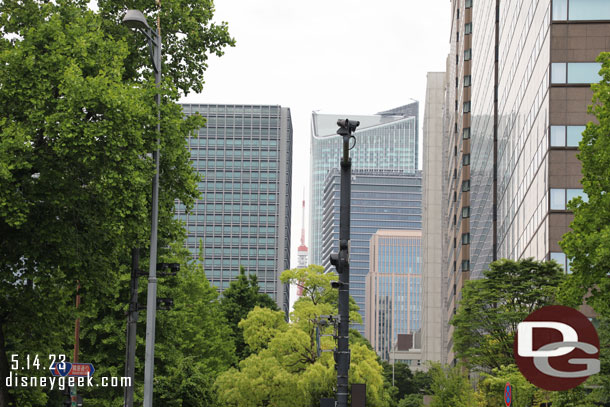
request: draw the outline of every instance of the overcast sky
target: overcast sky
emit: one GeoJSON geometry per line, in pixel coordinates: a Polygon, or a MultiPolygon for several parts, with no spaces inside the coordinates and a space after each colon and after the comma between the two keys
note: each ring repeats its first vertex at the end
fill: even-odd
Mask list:
{"type": "Polygon", "coordinates": [[[419,100],[421,124],[424,112],[426,73],[444,71],[449,44],[450,0],[310,0],[306,2],[294,0],[215,0],[215,21],[228,21],[230,33],[237,41],[235,48],[228,48],[222,57],[211,57],[202,94],[189,96],[182,101],[191,103],[270,104],[290,107],[294,130],[292,232],[291,267],[296,266],[296,249],[299,244],[302,219],[301,203],[304,188],[308,197],[309,175],[310,122],[311,111],[318,110],[324,113],[336,113],[349,118],[349,114],[372,114],[419,100]]]}

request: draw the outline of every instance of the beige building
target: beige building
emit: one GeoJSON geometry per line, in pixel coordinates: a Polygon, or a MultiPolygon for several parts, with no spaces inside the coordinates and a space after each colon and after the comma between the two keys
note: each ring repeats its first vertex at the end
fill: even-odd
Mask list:
{"type": "Polygon", "coordinates": [[[429,72],[427,76],[427,85],[423,129],[423,169],[422,190],[423,194],[422,213],[422,314],[421,341],[421,354],[422,366],[427,366],[426,362],[441,362],[443,337],[442,339],[443,327],[446,323],[443,318],[444,301],[445,297],[442,280],[442,229],[441,225],[442,207],[442,162],[437,158],[442,156],[443,125],[442,121],[445,91],[445,72],[429,72]]]}
{"type": "Polygon", "coordinates": [[[398,334],[414,334],[421,329],[421,311],[422,297],[421,282],[422,278],[421,259],[421,230],[378,230],[372,237],[370,243],[370,270],[366,277],[365,290],[365,304],[367,318],[365,322],[365,336],[382,359],[388,361],[394,345],[398,341],[398,334]]]}
{"type": "MultiPolygon", "coordinates": [[[[569,272],[569,265],[558,244],[573,218],[566,206],[571,197],[582,195],[581,165],[576,156],[582,130],[591,117],[586,112],[592,96],[590,84],[599,81],[600,64],[594,61],[600,52],[610,50],[610,8],[607,1],[559,0],[480,1],[452,0],[451,51],[447,63],[443,153],[443,182],[444,278],[446,285],[445,319],[449,320],[457,310],[464,281],[480,277],[490,262],[500,258],[518,259],[528,257],[557,260],[569,272]]],[[[452,328],[448,327],[444,350],[447,362],[453,362],[452,328]]]]}

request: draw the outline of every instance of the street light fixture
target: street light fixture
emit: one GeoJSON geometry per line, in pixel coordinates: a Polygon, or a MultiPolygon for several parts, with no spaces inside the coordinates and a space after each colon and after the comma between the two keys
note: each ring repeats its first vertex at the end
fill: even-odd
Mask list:
{"type": "MultiPolygon", "coordinates": [[[[155,74],[155,81],[157,89],[156,100],[157,107],[156,150],[153,154],[156,168],[153,180],[150,251],[147,302],[146,338],[145,361],[144,390],[144,407],[152,407],[154,360],[155,329],[157,302],[157,278],[156,274],[157,256],[158,210],[159,178],[160,166],[159,162],[160,154],[160,93],[161,71],[161,39],[160,26],[158,21],[156,33],[148,24],[146,18],[140,10],[127,10],[123,18],[122,23],[130,28],[136,29],[145,35],[148,40],[150,55],[155,74]]],[[[133,385],[131,395],[131,403],[133,403],[133,385]]]]}

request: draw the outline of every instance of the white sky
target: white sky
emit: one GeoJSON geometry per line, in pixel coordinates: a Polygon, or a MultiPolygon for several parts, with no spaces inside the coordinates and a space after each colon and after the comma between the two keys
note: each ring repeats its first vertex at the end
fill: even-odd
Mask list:
{"type": "MultiPolygon", "coordinates": [[[[310,119],[312,110],[320,110],[325,113],[336,113],[349,118],[349,114],[371,114],[413,102],[411,98],[420,101],[420,124],[423,120],[427,72],[444,71],[449,48],[450,0],[310,0],[306,2],[293,0],[215,0],[215,21],[228,21],[230,34],[236,39],[236,47],[227,49],[224,57],[210,57],[203,94],[187,96],[182,103],[277,104],[291,109],[294,133],[291,257],[291,267],[295,267],[302,223],[301,210],[303,187],[308,198],[310,119]]],[[[306,219],[306,240],[310,238],[306,219]]]]}

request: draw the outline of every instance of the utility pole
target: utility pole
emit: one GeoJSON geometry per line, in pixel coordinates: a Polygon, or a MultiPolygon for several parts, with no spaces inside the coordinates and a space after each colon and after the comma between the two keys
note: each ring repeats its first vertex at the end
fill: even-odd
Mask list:
{"type": "Polygon", "coordinates": [[[351,185],[351,160],[349,156],[350,142],[354,138],[352,134],[359,125],[359,121],[340,120],[336,123],[341,127],[336,131],[343,139],[343,156],[341,161],[340,208],[339,253],[330,254],[330,262],[336,269],[339,275],[339,281],[332,284],[333,288],[338,288],[339,292],[338,301],[339,321],[338,325],[337,348],[335,355],[337,374],[337,407],[347,407],[349,391],[348,382],[348,374],[350,362],[349,339],[349,260],[351,185]]]}

